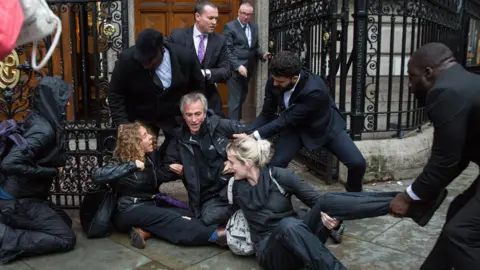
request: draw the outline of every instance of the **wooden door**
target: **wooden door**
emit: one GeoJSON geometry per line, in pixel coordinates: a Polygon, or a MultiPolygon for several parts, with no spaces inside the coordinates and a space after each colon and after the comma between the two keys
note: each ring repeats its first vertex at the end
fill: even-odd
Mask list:
{"type": "MultiPolygon", "coordinates": [[[[135,0],[135,37],[145,28],[155,28],[164,34],[164,36],[168,36],[173,29],[186,27],[194,24],[194,10],[197,0],[135,0]]],[[[215,31],[221,34],[223,30],[224,24],[236,18],[240,0],[213,0],[211,2],[218,6],[219,14],[219,21],[215,31]]],[[[228,91],[226,83],[220,83],[218,85],[222,100],[224,113],[228,115],[228,91]]]]}

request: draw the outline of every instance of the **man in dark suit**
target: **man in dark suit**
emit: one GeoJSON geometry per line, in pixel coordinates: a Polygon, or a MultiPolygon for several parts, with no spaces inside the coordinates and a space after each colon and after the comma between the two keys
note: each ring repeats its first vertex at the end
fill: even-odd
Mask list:
{"type": "Polygon", "coordinates": [[[278,134],[280,134],[275,146],[275,151],[270,164],[279,167],[286,167],[302,147],[313,149],[324,147],[334,154],[348,169],[348,175],[346,187],[347,191],[362,192],[362,181],[366,167],[365,160],[357,147],[345,131],[346,123],[331,97],[323,80],[318,76],[301,69],[301,60],[294,52],[282,51],[275,55],[271,61],[269,69],[271,76],[266,84],[263,108],[260,114],[252,124],[254,132],[250,135],[258,139],[266,139],[278,134]]]}
{"type": "Polygon", "coordinates": [[[232,76],[228,81],[228,96],[229,118],[235,120],[241,120],[241,109],[247,95],[249,79],[251,78],[257,59],[265,62],[270,56],[269,52],[264,53],[259,46],[258,33],[258,26],[250,22],[253,14],[253,6],[249,3],[243,3],[240,7],[238,13],[238,18],[225,24],[223,33],[226,37],[227,47],[233,68],[233,72],[232,76]]]}
{"type": "Polygon", "coordinates": [[[182,45],[194,52],[199,63],[201,71],[205,78],[206,89],[206,96],[208,100],[209,108],[219,115],[225,117],[222,108],[222,100],[217,88],[216,83],[225,82],[231,77],[232,70],[225,42],[225,37],[219,34],[214,32],[216,26],[218,22],[218,8],[212,3],[208,1],[201,1],[196,5],[195,12],[195,24],[189,27],[173,30],[169,37],[166,38],[168,42],[182,45]]]}
{"type": "MultiPolygon", "coordinates": [[[[440,43],[429,43],[418,49],[411,57],[408,64],[409,86],[420,102],[426,105],[427,114],[434,127],[434,136],[431,156],[422,173],[407,189],[393,200],[390,205],[392,214],[399,216],[409,215],[419,205],[436,210],[446,196],[446,188],[472,161],[480,166],[480,77],[465,70],[461,65],[456,62],[452,52],[448,47],[440,43]]],[[[453,200],[447,212],[446,221],[436,244],[420,269],[444,270],[451,269],[478,269],[480,262],[480,175],[476,178],[469,188],[453,200]]]]}
{"type": "Polygon", "coordinates": [[[197,91],[204,92],[204,79],[201,73],[198,61],[195,61],[195,56],[191,51],[179,45],[164,43],[163,34],[156,30],[148,28],[143,30],[139,35],[135,45],[123,51],[116,63],[111,79],[108,94],[108,101],[113,122],[119,127],[123,124],[137,120],[142,122],[156,132],[162,129],[165,136],[165,141],[159,149],[159,155],[163,156],[166,146],[172,137],[172,131],[177,125],[175,118],[181,115],[179,108],[179,103],[182,96],[190,92],[197,91]]]}

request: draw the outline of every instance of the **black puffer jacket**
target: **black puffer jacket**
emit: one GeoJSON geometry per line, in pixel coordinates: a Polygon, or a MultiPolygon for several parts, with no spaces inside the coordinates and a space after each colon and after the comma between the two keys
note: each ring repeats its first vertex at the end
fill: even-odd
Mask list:
{"type": "Polygon", "coordinates": [[[151,198],[154,194],[158,193],[159,181],[158,181],[152,154],[147,154],[145,157],[145,166],[144,170],[140,171],[137,168],[135,162],[126,162],[122,163],[114,161],[112,163],[99,168],[95,168],[92,172],[92,182],[97,185],[107,184],[111,184],[120,197],[125,196],[143,198],[151,198]]]}
{"type": "Polygon", "coordinates": [[[64,125],[66,110],[66,106],[72,92],[71,87],[65,82],[59,79],[49,77],[45,77],[36,85],[32,102],[32,112],[28,115],[23,124],[23,137],[27,140],[29,151],[25,151],[14,145],[11,149],[6,157],[1,161],[0,168],[0,172],[4,175],[4,179],[0,185],[6,193],[16,199],[33,197],[41,199],[47,199],[54,177],[57,175],[57,168],[65,166],[66,160],[66,151],[64,125]]]}
{"type": "MultiPolygon", "coordinates": [[[[167,147],[166,156],[164,163],[160,170],[161,174],[160,179],[165,182],[180,178],[177,175],[169,170],[169,165],[176,163],[183,164],[184,172],[183,182],[187,190],[188,194],[190,210],[199,218],[201,213],[201,180],[199,176],[199,164],[195,163],[194,151],[191,142],[189,142],[190,134],[185,122],[173,131],[175,137],[167,147]]],[[[234,120],[222,119],[212,111],[208,111],[206,121],[201,125],[203,129],[206,125],[208,136],[210,136],[213,144],[218,154],[216,158],[226,161],[226,147],[233,134],[246,133],[251,132],[251,127],[234,120]]],[[[228,179],[216,179],[217,191],[228,184],[228,179]]],[[[222,165],[221,172],[223,169],[223,162],[222,165]]]]}

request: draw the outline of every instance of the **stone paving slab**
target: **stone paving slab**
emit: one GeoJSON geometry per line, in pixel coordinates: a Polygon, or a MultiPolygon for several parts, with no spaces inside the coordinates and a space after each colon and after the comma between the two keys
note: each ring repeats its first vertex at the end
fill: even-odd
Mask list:
{"type": "Polygon", "coordinates": [[[345,236],[343,241],[341,244],[331,245],[327,245],[329,249],[349,270],[372,269],[404,270],[411,269],[419,269],[419,267],[423,261],[422,257],[411,255],[406,256],[403,252],[383,246],[365,241],[360,240],[352,237],[345,236]]]}
{"type": "Polygon", "coordinates": [[[38,270],[63,269],[73,270],[100,269],[108,270],[127,269],[132,269],[153,261],[147,257],[140,254],[133,249],[127,248],[114,242],[107,238],[97,239],[87,239],[79,229],[75,229],[77,237],[77,243],[75,248],[72,252],[54,254],[24,259],[23,261],[33,269],[38,270]]]}
{"type": "MultiPolygon", "coordinates": [[[[161,240],[153,239],[147,241],[147,247],[141,251],[130,246],[128,235],[115,233],[111,237],[102,239],[86,239],[80,229],[77,211],[68,211],[74,222],[74,228],[77,234],[77,244],[76,249],[68,253],[56,254],[26,259],[4,266],[0,266],[0,270],[61,269],[101,270],[108,269],[119,269],[162,270],[179,269],[198,270],[202,269],[215,270],[254,270],[261,269],[256,262],[254,257],[237,257],[227,250],[215,246],[203,247],[183,247],[172,245],[161,240]]],[[[449,195],[427,226],[421,228],[408,219],[400,219],[388,216],[346,222],[344,241],[340,244],[326,243],[330,250],[349,269],[403,269],[418,269],[434,244],[444,222],[448,206],[455,196],[466,189],[472,182],[478,173],[477,166],[471,166],[448,187],[449,195]]],[[[412,180],[365,185],[365,191],[402,191],[413,181],[412,180]]],[[[322,191],[343,191],[343,186],[339,184],[325,185],[306,170],[300,171],[303,179],[312,184],[322,191]]],[[[186,200],[186,193],[182,183],[178,181],[165,186],[161,189],[182,200],[186,200]]],[[[296,209],[303,214],[308,210],[298,199],[294,198],[293,202],[296,209]]]]}

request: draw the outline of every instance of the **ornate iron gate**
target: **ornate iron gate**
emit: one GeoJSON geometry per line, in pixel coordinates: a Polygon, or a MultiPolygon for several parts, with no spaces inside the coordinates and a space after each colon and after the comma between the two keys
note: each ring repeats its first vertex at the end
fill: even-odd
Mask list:
{"type": "MultiPolygon", "coordinates": [[[[410,54],[423,44],[430,42],[443,42],[451,48],[460,63],[464,63],[466,35],[462,28],[465,24],[465,5],[469,6],[477,0],[351,0],[269,0],[269,47],[271,52],[289,50],[298,52],[304,61],[304,67],[324,78],[341,112],[346,116],[348,131],[354,140],[400,137],[407,131],[417,129],[427,122],[424,109],[419,107],[409,91],[406,66],[410,54]]],[[[327,175],[327,182],[331,183],[337,172],[338,162],[332,161],[332,155],[321,149],[311,151],[302,150],[299,156],[310,168],[327,175]]]]}
{"type": "MultiPolygon", "coordinates": [[[[44,69],[36,73],[31,69],[29,61],[32,50],[31,45],[18,47],[1,63],[0,88],[0,120],[9,119],[22,120],[29,109],[29,98],[38,79],[43,76],[55,76],[61,78],[73,86],[74,94],[67,112],[68,121],[66,126],[67,134],[68,156],[67,163],[61,176],[54,180],[51,190],[51,200],[66,208],[78,208],[83,194],[90,186],[90,176],[92,168],[102,165],[111,155],[115,142],[115,130],[112,125],[107,104],[106,93],[116,59],[123,49],[128,47],[128,0],[109,1],[75,0],[71,1],[57,0],[47,1],[54,12],[62,20],[63,30],[61,39],[52,58],[44,69]]],[[[45,51],[45,47],[49,48],[51,39],[47,37],[38,52],[41,58],[45,51]]]]}

